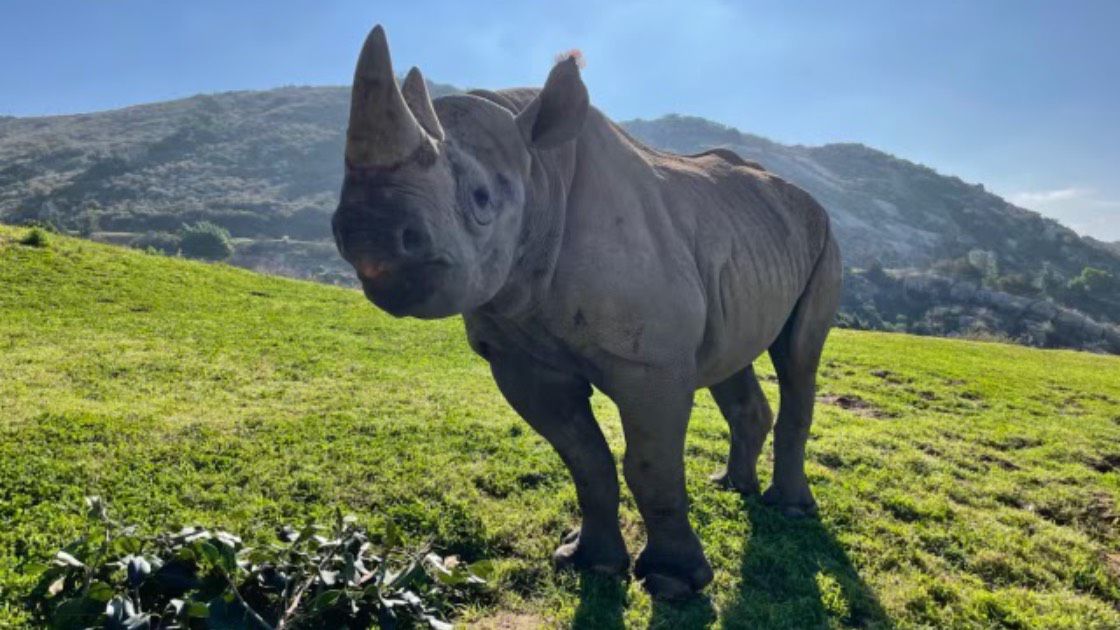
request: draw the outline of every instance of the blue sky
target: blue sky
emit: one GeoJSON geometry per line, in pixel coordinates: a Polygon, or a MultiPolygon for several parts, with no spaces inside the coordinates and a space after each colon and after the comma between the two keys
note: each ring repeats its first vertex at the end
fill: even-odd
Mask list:
{"type": "Polygon", "coordinates": [[[1080,232],[1120,241],[1120,2],[1005,0],[914,2],[732,2],[705,0],[671,2],[405,1],[286,1],[0,0],[0,114],[35,115],[90,111],[223,90],[348,83],[358,47],[373,23],[385,24],[399,72],[418,64],[432,80],[470,87],[539,85],[558,51],[580,47],[589,62],[584,74],[594,103],[615,118],[653,117],[672,112],[699,115],[786,143],[861,142],[984,185],[1015,202],[1058,218],[1080,232]]]}

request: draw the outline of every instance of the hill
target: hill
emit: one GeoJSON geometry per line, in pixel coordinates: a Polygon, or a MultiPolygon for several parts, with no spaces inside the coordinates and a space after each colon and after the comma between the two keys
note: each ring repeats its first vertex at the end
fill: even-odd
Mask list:
{"type": "MultiPolygon", "coordinates": [[[[690,627],[933,627],[1106,628],[1120,623],[1120,358],[998,344],[839,330],[828,344],[821,379],[821,403],[809,448],[808,472],[821,506],[821,520],[787,520],[750,499],[716,490],[706,479],[726,455],[727,428],[706,391],[698,396],[686,452],[692,516],[717,574],[708,598],[680,607],[653,605],[637,585],[551,573],[545,563],[559,536],[578,519],[574,492],[559,458],[501,400],[482,360],[468,352],[460,321],[424,322],[391,319],[368,305],[359,292],[138,252],[54,235],[41,248],[18,244],[24,230],[0,227],[0,517],[0,626],[22,624],[21,600],[34,580],[33,567],[78,532],[82,495],[105,496],[123,519],[153,530],[198,522],[268,540],[274,525],[305,517],[326,519],[337,506],[366,520],[387,513],[414,539],[429,537],[465,559],[494,558],[498,566],[494,599],[460,614],[470,624],[690,627]]],[[[617,456],[621,456],[621,432],[615,409],[597,394],[593,403],[617,456]]],[[[631,551],[638,548],[642,534],[633,501],[625,490],[622,517],[631,551]]],[[[769,363],[759,362],[765,391],[775,403],[776,387],[769,363]]]]}
{"type": "Polygon", "coordinates": [[[937,261],[962,256],[975,249],[993,252],[1006,270],[1037,270],[1045,261],[1064,274],[1076,274],[1085,266],[1100,266],[1120,272],[1120,260],[1102,243],[1082,237],[1053,220],[1014,205],[985,190],[984,185],[967,183],[956,177],[943,175],[928,167],[855,143],[815,146],[785,145],[696,117],[673,115],[650,121],[637,120],[626,123],[628,131],[653,146],[680,153],[695,153],[717,145],[727,147],[808,190],[829,210],[849,264],[862,267],[878,264],[887,267],[928,267],[937,261]]]}
{"type": "MultiPolygon", "coordinates": [[[[0,222],[41,221],[103,240],[126,243],[149,231],[175,231],[185,222],[212,220],[242,239],[233,263],[255,269],[336,283],[348,281],[348,271],[329,245],[329,219],[341,184],[343,131],[346,125],[348,88],[292,87],[259,92],[231,92],[84,115],[0,119],[0,222]]],[[[852,278],[844,303],[845,325],[928,334],[998,336],[1040,346],[1065,346],[1120,352],[1120,347],[1102,340],[1101,325],[1120,335],[1120,252],[1112,245],[1081,237],[1056,222],[1013,205],[978,186],[862,145],[787,146],[698,118],[669,116],[623,123],[632,134],[655,147],[685,153],[726,146],[812,192],[830,210],[852,278]],[[897,277],[921,274],[973,286],[970,295],[983,289],[1076,310],[1090,320],[1088,326],[1062,324],[1062,318],[1016,309],[1003,313],[988,300],[946,300],[945,295],[902,291],[898,283],[877,283],[863,273],[872,268],[888,269],[897,277]],[[1102,271],[1111,280],[1092,292],[1075,282],[1086,269],[1102,271]]],[[[449,85],[431,85],[435,95],[456,91],[449,85]]]]}

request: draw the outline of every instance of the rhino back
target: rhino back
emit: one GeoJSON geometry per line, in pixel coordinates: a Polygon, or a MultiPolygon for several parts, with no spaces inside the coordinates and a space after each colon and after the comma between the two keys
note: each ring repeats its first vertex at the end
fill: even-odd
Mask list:
{"type": "MultiPolygon", "coordinates": [[[[709,384],[749,363],[772,342],[793,310],[828,236],[827,217],[823,209],[805,192],[724,149],[693,156],[681,156],[651,149],[633,138],[593,107],[576,142],[575,165],[564,207],[551,210],[564,213],[563,235],[548,291],[538,300],[534,325],[552,346],[559,342],[596,364],[616,360],[645,363],[695,362],[701,385],[709,384]]],[[[539,90],[523,88],[493,92],[479,90],[471,92],[517,113],[526,107],[539,90]]]]}
{"type": "Polygon", "coordinates": [[[567,226],[557,277],[559,317],[584,324],[581,330],[568,330],[587,346],[627,360],[657,363],[693,359],[703,385],[741,368],[774,340],[806,285],[827,233],[827,218],[822,208],[805,192],[753,165],[715,152],[691,158],[656,151],[638,143],[599,113],[592,112],[578,141],[577,166],[567,211],[567,226]]]}

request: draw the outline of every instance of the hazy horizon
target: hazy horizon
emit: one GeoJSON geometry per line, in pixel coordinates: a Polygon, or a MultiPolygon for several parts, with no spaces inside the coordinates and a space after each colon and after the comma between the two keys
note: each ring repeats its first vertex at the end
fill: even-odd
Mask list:
{"type": "Polygon", "coordinates": [[[1114,172],[1120,161],[1120,86],[1106,78],[1120,75],[1120,44],[1109,31],[1120,19],[1120,3],[1086,2],[1071,6],[1040,2],[940,3],[934,6],[905,6],[879,1],[838,5],[812,2],[795,7],[717,1],[593,4],[495,3],[465,6],[447,2],[382,6],[350,0],[330,3],[291,2],[226,4],[205,0],[185,5],[151,5],[134,0],[106,4],[71,1],[46,3],[17,0],[4,6],[0,51],[9,62],[0,66],[0,114],[27,116],[97,111],[216,92],[298,85],[346,85],[362,38],[374,22],[386,25],[398,73],[418,64],[432,81],[464,87],[498,87],[540,84],[556,52],[573,47],[584,51],[589,62],[585,74],[594,104],[616,119],[653,118],[672,113],[699,117],[788,144],[858,142],[982,185],[1016,204],[1055,218],[1081,233],[1105,240],[1120,241],[1120,183],[1114,172]]]}

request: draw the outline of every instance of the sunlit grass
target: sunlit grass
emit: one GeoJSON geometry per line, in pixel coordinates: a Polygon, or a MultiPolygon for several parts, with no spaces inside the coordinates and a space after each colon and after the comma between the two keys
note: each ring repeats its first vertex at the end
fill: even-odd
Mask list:
{"type": "MultiPolygon", "coordinates": [[[[736,627],[1120,627],[1120,358],[908,336],[835,331],[822,368],[822,403],[810,445],[809,475],[822,510],[819,521],[791,521],[736,495],[718,491],[705,480],[725,456],[727,430],[708,394],[698,396],[686,453],[693,518],[717,574],[706,598],[678,607],[652,604],[637,584],[552,574],[547,559],[562,534],[577,521],[575,494],[559,458],[502,402],[484,362],[468,351],[458,319],[435,323],[390,319],[366,303],[360,293],[139,253],[52,235],[43,248],[18,244],[27,231],[0,227],[0,625],[21,623],[23,598],[34,579],[23,567],[42,559],[78,532],[82,495],[103,495],[121,518],[153,529],[198,522],[264,540],[282,522],[329,518],[336,505],[368,522],[388,514],[413,538],[433,538],[450,554],[499,560],[496,604],[462,612],[461,619],[480,624],[689,627],[708,624],[736,627]]],[[[595,406],[618,456],[623,446],[614,407],[598,395],[595,406]]],[[[627,493],[621,518],[633,552],[641,545],[640,520],[627,493]]],[[[763,386],[776,404],[770,366],[762,361],[763,386]]]]}

